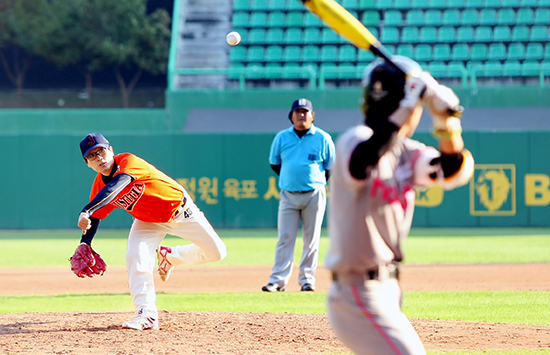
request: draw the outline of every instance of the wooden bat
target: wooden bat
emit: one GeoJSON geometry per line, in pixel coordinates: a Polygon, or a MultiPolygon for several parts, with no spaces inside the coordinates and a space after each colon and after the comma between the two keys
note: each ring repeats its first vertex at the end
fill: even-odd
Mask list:
{"type": "Polygon", "coordinates": [[[397,64],[392,61],[392,55],[370,31],[356,18],[343,7],[334,0],[301,0],[302,2],[310,12],[318,17],[329,27],[334,31],[360,49],[369,50],[378,56],[383,58],[399,70],[405,74],[405,72],[397,64]]]}

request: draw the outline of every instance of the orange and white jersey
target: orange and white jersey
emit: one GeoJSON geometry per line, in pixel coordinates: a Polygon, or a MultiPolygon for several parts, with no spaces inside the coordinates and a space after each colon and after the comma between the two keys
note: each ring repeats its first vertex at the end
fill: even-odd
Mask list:
{"type": "MultiPolygon", "coordinates": [[[[134,218],[145,222],[164,223],[171,220],[182,203],[184,188],[171,178],[144,160],[130,153],[121,153],[114,157],[117,169],[113,176],[123,173],[132,176],[133,181],[121,191],[117,195],[109,204],[92,213],[93,218],[104,219],[116,208],[126,209],[134,218]]],[[[94,198],[105,185],[102,179],[102,175],[98,174],[95,179],[91,190],[90,201],[94,198]]]]}

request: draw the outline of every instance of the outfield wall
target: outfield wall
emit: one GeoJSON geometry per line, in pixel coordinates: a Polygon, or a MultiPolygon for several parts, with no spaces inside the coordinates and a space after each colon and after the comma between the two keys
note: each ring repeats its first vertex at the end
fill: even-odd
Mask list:
{"type": "MultiPolygon", "coordinates": [[[[187,188],[215,227],[240,228],[265,227],[276,228],[278,197],[277,180],[268,163],[268,153],[274,134],[154,134],[112,134],[108,136],[116,152],[130,151],[146,159],[174,178],[187,188]]],[[[474,178],[470,184],[454,191],[447,192],[434,188],[417,192],[417,211],[413,226],[420,227],[530,226],[550,226],[550,166],[546,158],[550,153],[550,132],[464,132],[465,141],[477,160],[474,178]]],[[[0,207],[0,229],[56,229],[75,228],[79,211],[87,203],[94,172],[84,164],[78,146],[82,134],[66,134],[44,135],[21,134],[1,136],[0,149],[3,153],[2,196],[4,202],[0,207]]],[[[116,211],[101,225],[112,228],[127,228],[131,223],[131,218],[124,211],[116,211]]],[[[430,145],[436,143],[426,132],[414,136],[430,145]]]]}

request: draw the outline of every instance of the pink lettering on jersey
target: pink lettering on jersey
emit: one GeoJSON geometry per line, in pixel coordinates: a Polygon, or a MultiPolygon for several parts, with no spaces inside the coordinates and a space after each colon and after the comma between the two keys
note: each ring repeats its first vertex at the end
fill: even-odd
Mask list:
{"type": "Polygon", "coordinates": [[[120,208],[124,209],[128,211],[132,211],[137,201],[140,199],[144,192],[145,188],[145,184],[141,183],[135,183],[129,191],[119,196],[110,203],[116,207],[114,208],[120,208]]]}
{"type": "Polygon", "coordinates": [[[415,194],[411,186],[407,185],[406,184],[401,194],[397,186],[388,185],[377,177],[373,180],[372,187],[370,193],[370,197],[375,197],[379,195],[385,201],[391,204],[394,203],[399,203],[403,209],[407,209],[408,203],[414,203],[415,198],[415,194]]]}

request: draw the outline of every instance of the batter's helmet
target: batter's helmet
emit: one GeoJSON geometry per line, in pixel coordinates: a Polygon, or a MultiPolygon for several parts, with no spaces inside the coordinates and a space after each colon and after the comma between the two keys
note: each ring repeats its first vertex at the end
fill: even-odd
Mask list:
{"type": "Polygon", "coordinates": [[[372,128],[376,128],[381,124],[396,110],[399,105],[400,100],[404,98],[404,90],[406,81],[406,75],[416,74],[422,71],[420,65],[412,59],[402,56],[396,55],[391,58],[406,74],[405,75],[392,64],[381,58],[376,59],[367,66],[364,72],[362,80],[363,96],[362,109],[365,116],[365,123],[372,128]]]}

